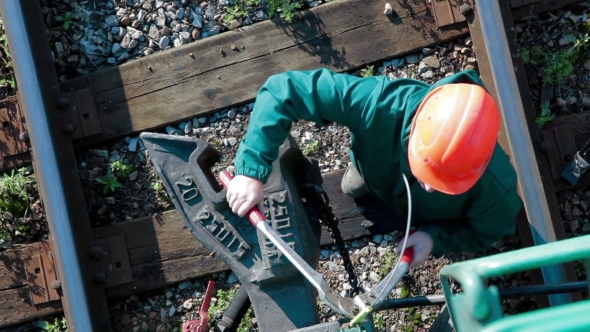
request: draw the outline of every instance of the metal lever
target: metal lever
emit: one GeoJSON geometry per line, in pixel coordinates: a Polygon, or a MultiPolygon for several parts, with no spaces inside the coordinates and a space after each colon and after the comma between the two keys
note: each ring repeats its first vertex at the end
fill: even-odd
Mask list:
{"type": "Polygon", "coordinates": [[[215,287],[215,282],[211,280],[208,283],[205,297],[199,311],[200,319],[188,321],[183,324],[183,332],[207,332],[208,330],[209,320],[208,311],[215,287]]]}

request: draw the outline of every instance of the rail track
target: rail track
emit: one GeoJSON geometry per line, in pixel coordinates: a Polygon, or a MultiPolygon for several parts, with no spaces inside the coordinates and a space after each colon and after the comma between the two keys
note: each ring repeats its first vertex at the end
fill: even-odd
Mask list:
{"type": "MultiPolygon", "coordinates": [[[[19,89],[16,97],[3,101],[8,119],[3,121],[0,169],[7,170],[32,161],[48,219],[50,240],[6,250],[0,266],[0,328],[64,311],[71,331],[113,331],[106,301],[177,283],[187,279],[227,270],[228,266],[187,233],[179,213],[171,209],[158,218],[144,217],[110,226],[92,229],[87,210],[78,208],[86,205],[75,156],[76,151],[131,134],[161,129],[169,125],[251,102],[260,86],[272,74],[291,69],[312,69],[321,65],[340,72],[351,71],[440,43],[471,35],[482,79],[502,108],[505,124],[500,141],[517,169],[525,210],[517,225],[525,247],[566,239],[556,193],[585,184],[586,179],[574,186],[563,181],[555,170],[583,144],[582,138],[562,130],[578,120],[565,117],[541,131],[535,122],[536,117],[525,71],[514,29],[514,20],[531,14],[554,10],[579,1],[477,1],[461,7],[455,1],[433,1],[431,5],[421,1],[392,2],[394,17],[383,15],[383,3],[377,1],[345,0],[334,1],[305,12],[289,26],[273,20],[246,27],[243,32],[222,34],[63,82],[58,81],[50,46],[45,31],[41,7],[38,1],[16,0],[0,2],[0,14],[4,20],[19,89]],[[359,15],[350,9],[363,5],[366,15],[359,15]],[[232,45],[247,45],[238,51],[230,51],[232,45]],[[377,38],[361,38],[368,30],[377,38]]],[[[364,214],[359,214],[354,203],[339,192],[340,170],[322,175],[336,213],[342,218],[341,227],[345,240],[390,231],[398,226],[381,222],[387,219],[388,209],[377,204],[364,214]],[[361,222],[372,218],[377,221],[372,228],[362,227],[361,222]]],[[[573,264],[563,264],[534,271],[532,278],[537,285],[578,282],[573,264]]],[[[552,290],[536,291],[548,296],[536,298],[541,308],[580,300],[585,283],[578,283],[562,293],[552,290]]],[[[386,308],[442,302],[440,298],[424,297],[402,303],[388,303],[386,308]]],[[[325,230],[320,243],[332,243],[325,230]]]]}

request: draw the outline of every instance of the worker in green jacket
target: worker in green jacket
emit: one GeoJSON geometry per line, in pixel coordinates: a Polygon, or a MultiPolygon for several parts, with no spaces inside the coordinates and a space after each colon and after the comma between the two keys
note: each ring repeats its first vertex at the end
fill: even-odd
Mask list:
{"type": "Polygon", "coordinates": [[[398,214],[407,215],[407,193],[402,174],[408,178],[413,205],[412,223],[420,225],[420,229],[408,237],[407,246],[414,249],[413,266],[423,263],[431,254],[437,256],[452,252],[476,252],[488,249],[504,236],[515,232],[515,221],[522,204],[517,194],[516,175],[507,155],[496,142],[500,127],[500,112],[475,71],[464,71],[445,78],[433,85],[411,79],[390,79],[384,76],[361,78],[346,74],[338,74],[326,69],[307,71],[291,71],[271,76],[259,90],[246,134],[240,145],[235,161],[235,176],[228,187],[227,200],[233,212],[243,217],[252,208],[263,201],[263,186],[271,173],[273,161],[278,157],[278,149],[289,134],[292,122],[303,119],[325,126],[332,122],[348,127],[351,133],[350,163],[342,180],[342,190],[353,198],[370,193],[384,201],[398,214]]]}

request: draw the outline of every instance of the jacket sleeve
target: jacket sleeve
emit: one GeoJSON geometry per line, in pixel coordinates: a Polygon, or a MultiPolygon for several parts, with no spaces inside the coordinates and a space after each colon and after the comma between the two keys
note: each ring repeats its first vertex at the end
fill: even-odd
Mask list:
{"type": "Polygon", "coordinates": [[[291,123],[302,119],[314,122],[321,126],[333,122],[346,126],[354,133],[355,127],[365,115],[365,106],[371,98],[378,96],[382,86],[383,79],[375,77],[360,78],[352,75],[335,73],[327,69],[319,69],[310,71],[291,71],[271,76],[259,90],[249,123],[245,138],[242,140],[235,159],[236,174],[254,177],[266,182],[272,170],[272,162],[278,158],[278,149],[287,137],[291,128],[291,123]]]}
{"type": "Polygon", "coordinates": [[[432,253],[435,257],[439,257],[446,253],[455,252],[482,252],[491,248],[495,242],[499,241],[503,236],[514,234],[516,230],[516,219],[522,207],[522,203],[515,189],[505,193],[498,202],[492,205],[478,215],[468,217],[464,222],[460,223],[449,221],[423,227],[421,230],[427,233],[432,237],[434,244],[432,253]]]}

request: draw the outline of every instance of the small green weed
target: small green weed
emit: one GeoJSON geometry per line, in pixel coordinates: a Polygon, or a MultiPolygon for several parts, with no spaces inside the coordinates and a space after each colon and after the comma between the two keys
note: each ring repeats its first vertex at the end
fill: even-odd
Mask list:
{"type": "Polygon", "coordinates": [[[224,22],[229,25],[233,19],[245,19],[251,11],[257,10],[265,6],[269,14],[270,18],[279,17],[284,18],[286,22],[291,23],[296,12],[301,7],[302,1],[300,0],[268,0],[264,1],[260,0],[236,0],[234,4],[226,7],[227,14],[224,18],[224,22]]]}
{"type": "MultiPolygon", "coordinates": [[[[216,297],[217,301],[211,305],[208,312],[210,321],[213,321],[217,313],[221,313],[225,311],[229,306],[237,291],[235,288],[228,290],[218,289],[216,293],[216,297]]],[[[238,327],[237,332],[249,332],[253,330],[253,326],[252,322],[253,310],[251,306],[238,327]]]]}
{"type": "Polygon", "coordinates": [[[110,190],[114,192],[117,188],[121,188],[124,186],[120,183],[119,183],[117,178],[110,169],[104,177],[102,177],[96,178],[95,181],[104,185],[103,190],[103,194],[107,194],[110,190]]]}
{"type": "Polygon", "coordinates": [[[12,67],[12,60],[9,52],[8,41],[4,27],[3,22],[1,16],[0,19],[0,61],[4,62],[3,66],[8,73],[5,75],[0,76],[0,86],[16,88],[16,83],[12,67]]]}
{"type": "Polygon", "coordinates": [[[383,278],[384,277],[391,271],[395,264],[396,255],[394,253],[390,252],[386,252],[384,260],[384,264],[382,264],[378,271],[379,275],[383,278]]]}
{"type": "MultiPolygon", "coordinates": [[[[28,190],[29,188],[34,189],[36,186],[35,178],[26,176],[26,168],[21,168],[17,170],[13,169],[10,174],[5,174],[0,180],[0,239],[5,240],[9,240],[12,238],[11,234],[5,228],[8,222],[12,223],[22,217],[23,217],[29,207],[31,200],[28,190]],[[5,212],[9,212],[12,216],[14,220],[5,220],[5,212]]],[[[16,227],[21,233],[25,234],[28,229],[27,225],[20,225],[16,227]]]]}
{"type": "Polygon", "coordinates": [[[111,163],[110,166],[111,171],[118,177],[122,177],[125,178],[129,176],[135,169],[134,165],[125,163],[121,160],[118,160],[111,163]]]}
{"type": "Polygon", "coordinates": [[[72,14],[71,12],[67,12],[62,16],[60,15],[55,17],[55,20],[58,22],[63,22],[63,24],[62,25],[65,30],[69,30],[72,25],[73,21],[72,18],[72,14]]]}
{"type": "Polygon", "coordinates": [[[547,105],[543,105],[541,109],[541,114],[538,115],[535,121],[540,126],[538,127],[542,128],[544,124],[554,119],[556,115],[555,114],[551,114],[550,111],[549,107],[547,105]]]}
{"type": "Polygon", "coordinates": [[[165,189],[164,188],[163,184],[159,181],[155,181],[151,183],[150,186],[151,189],[156,192],[160,192],[165,189]]]}
{"type": "Polygon", "coordinates": [[[10,211],[14,217],[20,217],[21,214],[24,213],[30,202],[30,197],[27,191],[27,187],[36,185],[35,178],[25,176],[26,168],[21,168],[17,170],[13,169],[10,174],[5,174],[0,180],[0,211],[10,211]]]}
{"type": "Polygon", "coordinates": [[[560,81],[568,77],[573,70],[575,63],[580,60],[582,51],[587,47],[590,37],[588,33],[579,33],[571,33],[566,36],[573,43],[573,47],[556,50],[547,49],[540,46],[526,47],[521,48],[521,57],[525,63],[530,64],[538,65],[541,77],[544,84],[552,84],[560,81]]]}
{"type": "Polygon", "coordinates": [[[319,143],[318,141],[314,141],[314,142],[309,143],[302,151],[304,155],[309,156],[315,153],[319,150],[319,143]]]}
{"type": "Polygon", "coordinates": [[[403,284],[402,287],[401,298],[406,298],[410,296],[410,289],[407,285],[403,284]]]}
{"type": "Polygon", "coordinates": [[[162,182],[158,179],[152,179],[152,181],[150,184],[150,188],[153,192],[153,193],[156,197],[156,201],[159,207],[164,207],[167,205],[167,201],[168,195],[162,182]]]}
{"type": "MultiPolygon", "coordinates": [[[[566,37],[574,45],[570,47],[555,50],[540,46],[526,47],[522,47],[520,53],[523,60],[526,64],[533,65],[539,74],[542,84],[545,86],[558,83],[570,76],[577,62],[582,59],[590,41],[590,34],[587,32],[574,32],[566,35],[566,37]]],[[[541,127],[546,123],[554,119],[555,115],[550,112],[548,99],[541,107],[540,112],[537,116],[536,123],[541,127]]]]}
{"type": "Polygon", "coordinates": [[[361,77],[368,77],[373,76],[374,70],[374,65],[371,65],[361,70],[360,75],[361,73],[361,77]]]}
{"type": "Polygon", "coordinates": [[[386,326],[385,327],[386,323],[381,313],[376,313],[374,317],[374,325],[377,330],[384,330],[386,326]]]}
{"type": "Polygon", "coordinates": [[[62,319],[55,318],[54,322],[52,323],[46,321],[45,324],[45,330],[48,332],[68,332],[67,322],[65,317],[60,318],[62,319]]]}
{"type": "Polygon", "coordinates": [[[421,313],[420,312],[416,313],[413,317],[413,323],[416,325],[420,323],[421,323],[422,319],[421,313]]]}
{"type": "Polygon", "coordinates": [[[401,331],[408,332],[414,332],[414,327],[409,325],[402,325],[399,327],[401,331]]]}

